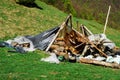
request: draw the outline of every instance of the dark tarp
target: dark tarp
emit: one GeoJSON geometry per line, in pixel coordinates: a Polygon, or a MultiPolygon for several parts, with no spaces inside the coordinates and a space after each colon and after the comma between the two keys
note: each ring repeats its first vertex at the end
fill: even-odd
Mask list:
{"type": "Polygon", "coordinates": [[[59,29],[59,27],[55,27],[55,28],[48,30],[39,34],[35,36],[24,36],[29,39],[33,42],[34,47],[41,50],[45,50],[48,46],[56,34],[59,29]]]}

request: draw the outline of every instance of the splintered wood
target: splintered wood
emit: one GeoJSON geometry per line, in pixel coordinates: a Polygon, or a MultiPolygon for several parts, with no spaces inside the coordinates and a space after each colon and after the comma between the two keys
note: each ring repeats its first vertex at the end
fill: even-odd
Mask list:
{"type": "MultiPolygon", "coordinates": [[[[50,48],[50,51],[56,53],[57,55],[68,56],[69,56],[68,53],[72,55],[77,56],[81,55],[84,56],[90,54],[91,52],[98,51],[101,56],[103,56],[107,57],[105,53],[104,53],[98,48],[97,47],[97,46],[90,42],[89,41],[86,37],[74,30],[70,30],[72,31],[66,32],[63,34],[62,32],[62,35],[65,35],[61,37],[61,35],[57,37],[53,43],[50,48]]],[[[67,56],[66,58],[68,58],[67,56]]]]}
{"type": "Polygon", "coordinates": [[[59,56],[61,56],[61,55],[65,57],[65,59],[68,59],[66,60],[70,59],[71,60],[72,59],[73,61],[73,57],[70,58],[69,55],[72,55],[77,56],[81,54],[86,44],[86,42],[87,41],[83,40],[82,36],[81,36],[78,34],[73,30],[71,32],[64,34],[64,37],[60,38],[59,37],[55,39],[54,43],[51,45],[50,50],[52,52],[53,52],[59,56]]]}
{"type": "MultiPolygon", "coordinates": [[[[57,37],[51,46],[49,51],[53,52],[58,56],[62,56],[67,60],[76,60],[76,56],[84,56],[91,53],[92,52],[94,52],[94,49],[96,52],[96,49],[98,53],[97,56],[101,56],[99,55],[106,57],[106,54],[103,53],[101,49],[100,49],[94,44],[90,42],[88,42],[90,41],[81,34],[76,32],[76,31],[73,30],[68,33],[64,34],[65,35],[61,37],[57,37]],[[89,52],[90,50],[91,52],[89,52]],[[71,55],[73,56],[70,56],[71,55]]],[[[78,60],[78,62],[83,63],[92,64],[96,65],[105,66],[113,68],[117,68],[118,69],[120,68],[119,64],[115,63],[110,63],[103,61],[99,61],[91,59],[81,58],[78,60]]],[[[97,55],[95,54],[93,54],[94,57],[97,55]]]]}
{"type": "Polygon", "coordinates": [[[114,68],[120,68],[119,64],[115,63],[110,63],[103,61],[99,61],[91,59],[86,59],[85,57],[89,55],[92,55],[94,58],[99,56],[107,58],[108,56],[108,55],[104,53],[105,48],[104,48],[103,44],[98,43],[94,43],[89,40],[88,37],[88,36],[93,34],[92,32],[88,30],[85,26],[82,25],[81,29],[85,30],[81,33],[72,28],[72,21],[71,16],[72,15],[68,16],[65,22],[63,22],[63,23],[60,27],[60,29],[51,43],[51,45],[47,48],[46,52],[49,49],[50,52],[54,52],[57,56],[63,56],[64,58],[64,59],[68,60],[72,60],[82,63],[93,64],[97,65],[106,66],[114,68]],[[84,58],[79,58],[82,57],[84,58]]]}
{"type": "Polygon", "coordinates": [[[49,51],[53,52],[57,55],[60,56],[64,56],[65,59],[68,59],[68,55],[66,51],[66,46],[64,38],[56,38],[56,39],[52,45],[51,46],[49,51]]]}
{"type": "Polygon", "coordinates": [[[66,33],[65,37],[64,37],[66,45],[67,45],[67,51],[69,51],[73,54],[76,55],[81,54],[86,44],[85,40],[83,40],[82,36],[81,36],[78,34],[73,30],[69,33],[66,33]]]}

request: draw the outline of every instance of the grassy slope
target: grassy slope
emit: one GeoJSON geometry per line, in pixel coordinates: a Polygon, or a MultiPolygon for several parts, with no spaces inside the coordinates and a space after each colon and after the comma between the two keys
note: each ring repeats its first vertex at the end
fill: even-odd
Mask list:
{"type": "MultiPolygon", "coordinates": [[[[67,63],[67,62],[59,64],[53,64],[42,62],[40,60],[41,58],[46,56],[45,52],[41,51],[29,52],[29,54],[22,54],[12,53],[8,53],[9,48],[0,48],[0,80],[11,80],[15,79],[20,80],[26,79],[24,80],[35,80],[33,79],[40,80],[57,80],[80,80],[78,79],[85,80],[111,80],[118,80],[120,79],[118,75],[120,75],[120,70],[116,70],[114,69],[97,66],[92,65],[88,65],[76,63],[67,63]]],[[[58,25],[62,23],[65,19],[67,15],[53,7],[45,4],[41,2],[37,2],[37,4],[43,8],[43,10],[41,10],[34,8],[29,8],[15,4],[16,3],[12,0],[1,0],[0,5],[0,40],[6,40],[17,36],[26,35],[34,35],[58,25]]],[[[74,18],[74,25],[76,26],[75,21],[79,20],[79,22],[86,25],[91,30],[95,32],[93,33],[99,33],[103,31],[103,25],[101,25],[97,23],[94,21],[90,21],[74,18]]],[[[107,29],[107,36],[118,44],[120,43],[119,39],[120,39],[119,35],[120,33],[118,31],[108,28],[107,29]]]]}

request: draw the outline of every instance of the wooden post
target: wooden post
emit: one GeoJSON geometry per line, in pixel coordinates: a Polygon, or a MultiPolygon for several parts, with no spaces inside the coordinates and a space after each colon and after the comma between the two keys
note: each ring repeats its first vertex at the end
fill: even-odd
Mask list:
{"type": "Polygon", "coordinates": [[[81,23],[81,26],[80,26],[82,34],[85,36],[84,29],[83,30],[83,25],[81,23]]]}
{"type": "Polygon", "coordinates": [[[80,22],[76,21],[78,32],[80,32],[79,23],[80,22]]]}
{"type": "Polygon", "coordinates": [[[105,24],[104,28],[104,32],[103,32],[105,35],[106,28],[108,21],[109,14],[110,12],[111,7],[110,5],[108,11],[105,24]]]}

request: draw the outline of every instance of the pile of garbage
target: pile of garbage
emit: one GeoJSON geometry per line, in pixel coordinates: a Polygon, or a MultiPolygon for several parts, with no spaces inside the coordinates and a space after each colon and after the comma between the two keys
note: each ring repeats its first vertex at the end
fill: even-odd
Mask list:
{"type": "Polygon", "coordinates": [[[72,15],[69,15],[63,23],[59,26],[34,36],[23,36],[15,38],[12,40],[5,41],[0,43],[1,48],[2,47],[6,46],[7,47],[11,47],[15,49],[15,51],[22,53],[26,53],[28,51],[33,51],[37,49],[41,50],[46,51],[50,54],[50,56],[46,58],[42,58],[41,61],[44,61],[52,63],[59,63],[62,61],[77,62],[91,64],[106,66],[114,68],[120,68],[120,52],[118,48],[116,48],[116,46],[114,42],[107,38],[105,34],[93,34],[86,26],[82,25],[80,26],[81,32],[77,31],[73,28],[72,21],[72,15]]]}

